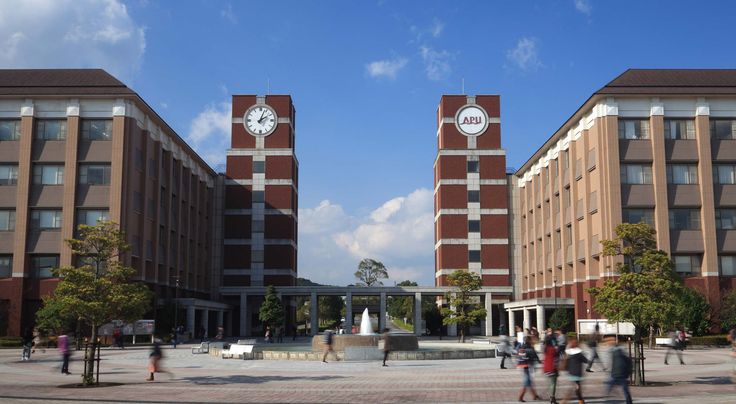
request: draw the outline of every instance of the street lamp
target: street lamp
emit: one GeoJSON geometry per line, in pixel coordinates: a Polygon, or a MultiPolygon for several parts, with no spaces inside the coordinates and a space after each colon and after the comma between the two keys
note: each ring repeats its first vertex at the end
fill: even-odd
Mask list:
{"type": "Polygon", "coordinates": [[[175,278],[175,303],[174,324],[174,337],[177,341],[178,339],[178,292],[180,284],[180,280],[178,274],[175,278]]]}
{"type": "Polygon", "coordinates": [[[557,297],[556,284],[557,282],[556,277],[553,277],[553,286],[554,300],[555,312],[557,309],[557,297]]]}

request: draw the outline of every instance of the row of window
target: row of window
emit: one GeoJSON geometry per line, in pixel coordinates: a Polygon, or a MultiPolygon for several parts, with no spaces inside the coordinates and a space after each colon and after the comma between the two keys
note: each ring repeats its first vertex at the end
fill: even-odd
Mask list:
{"type": "MultiPolygon", "coordinates": [[[[30,221],[29,225],[31,230],[47,230],[60,229],[62,226],[62,210],[56,209],[32,209],[30,213],[30,221]]],[[[85,209],[77,211],[77,224],[96,225],[99,220],[109,220],[109,212],[106,210],[91,210],[85,209]]],[[[14,231],[16,222],[16,211],[4,209],[0,211],[0,231],[14,231]]]]}
{"type": "MultiPolygon", "coordinates": [[[[111,166],[108,164],[79,164],[79,183],[89,185],[109,185],[111,176],[111,166]]],[[[64,182],[64,165],[44,164],[35,164],[33,167],[33,184],[38,185],[62,185],[64,182]]],[[[18,165],[0,165],[0,185],[16,185],[18,178],[18,165]]]]}
{"type": "MultiPolygon", "coordinates": [[[[35,121],[34,138],[40,140],[65,140],[67,135],[67,119],[39,119],[35,121]]],[[[112,136],[112,120],[106,119],[102,120],[94,119],[83,119],[81,122],[81,138],[85,140],[111,140],[112,136]]],[[[0,141],[8,141],[19,140],[21,135],[21,120],[0,120],[0,141]]]]}
{"type": "MultiPolygon", "coordinates": [[[[671,230],[700,230],[700,209],[669,209],[669,224],[671,230]]],[[[633,209],[628,208],[622,210],[622,221],[626,223],[638,223],[643,222],[654,227],[654,209],[638,208],[633,209]]],[[[736,209],[732,208],[723,208],[719,209],[715,209],[715,220],[716,228],[720,230],[736,230],[736,209]]]]}
{"type": "MultiPolygon", "coordinates": [[[[639,139],[649,139],[651,135],[650,127],[650,123],[648,119],[619,119],[618,124],[618,131],[620,139],[634,140],[639,139]]],[[[695,139],[696,133],[694,120],[690,119],[664,119],[664,135],[665,139],[678,140],[690,140],[695,139]]],[[[710,137],[713,139],[736,139],[736,120],[730,119],[710,119],[710,137]]]]}
{"type": "MultiPolygon", "coordinates": [[[[621,184],[653,184],[652,168],[650,164],[621,164],[620,169],[621,184]]],[[[666,164],[667,183],[672,184],[698,184],[697,164],[666,164]]],[[[733,176],[735,167],[732,165],[724,166],[724,179],[727,179],[726,173],[731,169],[732,177],[736,180],[736,176],[733,176]]],[[[714,182],[717,179],[718,165],[714,165],[714,182]]]]}
{"type": "MultiPolygon", "coordinates": [[[[29,258],[29,272],[32,277],[37,278],[49,278],[53,276],[52,269],[59,267],[59,255],[55,254],[49,255],[31,255],[29,258]]],[[[0,255],[0,278],[7,278],[12,276],[12,255],[0,255]]]]}

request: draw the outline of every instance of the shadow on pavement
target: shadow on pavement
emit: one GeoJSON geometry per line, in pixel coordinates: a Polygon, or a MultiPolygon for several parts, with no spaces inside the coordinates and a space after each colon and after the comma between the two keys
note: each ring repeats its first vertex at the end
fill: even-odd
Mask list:
{"type": "Polygon", "coordinates": [[[731,377],[723,376],[713,376],[709,377],[697,377],[689,383],[694,384],[702,384],[717,385],[721,385],[732,384],[731,377]]]}
{"type": "Polygon", "coordinates": [[[297,380],[304,381],[328,381],[345,378],[345,376],[307,376],[303,377],[299,376],[256,376],[232,375],[223,377],[217,376],[183,377],[178,379],[179,381],[188,382],[200,385],[214,385],[237,384],[253,384],[264,383],[274,381],[280,382],[283,381],[297,380]]]}

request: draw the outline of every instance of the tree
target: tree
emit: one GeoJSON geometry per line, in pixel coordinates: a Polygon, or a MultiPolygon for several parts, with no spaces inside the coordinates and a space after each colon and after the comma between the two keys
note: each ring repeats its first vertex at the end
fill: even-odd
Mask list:
{"type": "Polygon", "coordinates": [[[616,278],[607,280],[602,287],[590,288],[589,292],[595,297],[594,309],[607,318],[609,322],[631,322],[635,328],[634,376],[636,385],[644,385],[643,349],[642,340],[643,331],[653,329],[655,325],[670,327],[677,321],[679,305],[681,301],[682,285],[672,269],[672,263],[666,252],[656,249],[655,230],[645,223],[632,224],[624,222],[615,228],[617,237],[613,240],[602,240],[604,257],[622,255],[625,263],[618,263],[617,268],[620,275],[616,278]]]}
{"type": "Polygon", "coordinates": [[[683,286],[680,299],[677,316],[678,322],[687,329],[694,335],[699,336],[706,334],[710,328],[711,324],[710,314],[711,310],[706,298],[702,294],[695,290],[683,286]]]}
{"type": "Polygon", "coordinates": [[[331,328],[340,323],[344,306],[344,300],[339,296],[328,296],[319,296],[319,303],[318,307],[319,317],[324,323],[325,327],[331,328]]]}
{"type": "Polygon", "coordinates": [[[447,325],[456,324],[460,330],[460,338],[461,342],[465,342],[465,329],[482,319],[486,316],[486,308],[478,307],[478,303],[471,294],[471,292],[480,289],[482,285],[482,281],[480,275],[464,270],[458,270],[449,275],[447,278],[449,285],[455,287],[455,291],[447,293],[446,298],[448,302],[448,307],[442,309],[443,320],[443,324],[447,325]]]}
{"type": "Polygon", "coordinates": [[[382,262],[367,258],[359,262],[358,271],[353,275],[358,279],[357,286],[364,286],[368,287],[373,286],[379,286],[383,285],[381,279],[388,279],[388,271],[382,262]]]}
{"type": "Polygon", "coordinates": [[[64,326],[64,322],[75,320],[82,322],[90,327],[92,351],[86,355],[86,373],[82,375],[84,385],[94,384],[95,349],[98,327],[114,320],[130,322],[140,319],[149,309],[152,295],[144,283],[130,281],[137,274],[136,270],[123,264],[120,260],[121,254],[129,249],[124,233],[120,231],[116,223],[108,221],[100,221],[96,226],[80,225],[78,229],[79,238],[65,240],[75,257],[79,259],[79,265],[52,269],[52,273],[61,279],[52,294],[43,298],[43,306],[37,313],[38,326],[44,329],[53,329],[64,326]]]}
{"type": "Polygon", "coordinates": [[[261,304],[259,312],[259,319],[267,326],[279,326],[283,325],[285,318],[285,310],[279,298],[273,285],[268,285],[263,303],[261,304]]]}
{"type": "MultiPolygon", "coordinates": [[[[387,312],[391,317],[400,318],[407,318],[413,325],[414,299],[410,296],[392,296],[387,304],[387,312]]],[[[397,286],[417,286],[416,282],[406,280],[397,284],[397,286]]]]}
{"type": "Polygon", "coordinates": [[[554,330],[558,329],[563,330],[569,330],[569,326],[572,320],[569,311],[565,308],[556,308],[548,322],[548,326],[554,330]]]}
{"type": "Polygon", "coordinates": [[[721,305],[720,310],[720,316],[721,328],[725,330],[730,330],[736,328],[736,289],[729,293],[724,295],[721,305]]]}

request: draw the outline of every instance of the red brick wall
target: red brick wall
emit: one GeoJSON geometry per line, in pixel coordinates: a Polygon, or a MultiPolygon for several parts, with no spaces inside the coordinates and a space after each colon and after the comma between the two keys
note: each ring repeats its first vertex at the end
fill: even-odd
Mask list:
{"type": "Polygon", "coordinates": [[[284,185],[275,186],[277,185],[270,185],[266,187],[265,194],[266,208],[293,209],[295,200],[294,189],[290,186],[284,185]]]}
{"type": "Polygon", "coordinates": [[[437,220],[438,232],[438,238],[467,238],[467,232],[468,228],[467,219],[467,215],[443,215],[437,220]]]}
{"type": "Polygon", "coordinates": [[[251,236],[251,215],[229,215],[225,221],[224,219],[224,238],[234,238],[249,239],[251,236]]]}
{"type": "Polygon", "coordinates": [[[266,160],[266,179],[292,179],[295,171],[295,166],[293,157],[289,156],[268,156],[266,160]]]}
{"type": "Polygon", "coordinates": [[[265,215],[265,232],[264,237],[267,239],[296,239],[294,218],[292,216],[282,215],[265,215]]]}
{"type": "Polygon", "coordinates": [[[264,268],[269,269],[290,269],[295,267],[295,251],[292,246],[284,245],[266,245],[264,248],[264,268]]]}
{"type": "Polygon", "coordinates": [[[481,215],[481,238],[508,238],[508,215],[481,215]]]}
{"type": "Polygon", "coordinates": [[[232,179],[252,179],[252,156],[229,156],[227,159],[226,168],[226,172],[228,177],[232,179]]]}

